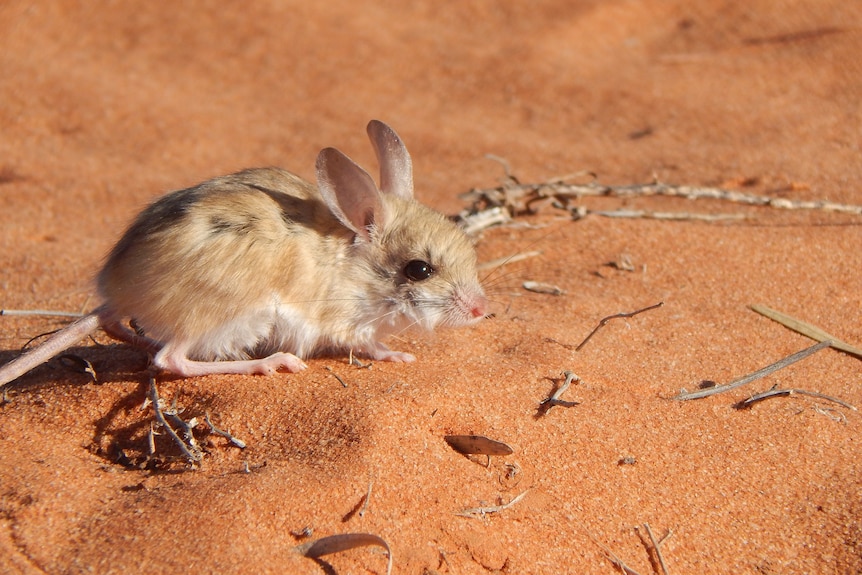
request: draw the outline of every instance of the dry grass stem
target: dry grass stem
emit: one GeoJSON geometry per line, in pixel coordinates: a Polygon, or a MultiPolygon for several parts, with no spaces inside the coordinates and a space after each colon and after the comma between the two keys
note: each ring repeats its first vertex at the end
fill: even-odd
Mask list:
{"type": "Polygon", "coordinates": [[[663,575],[670,575],[668,570],[661,551],[661,543],[657,541],[648,523],[643,524],[653,547],[660,566],[662,570],[663,575]]]}
{"type": "Polygon", "coordinates": [[[713,222],[744,219],[748,216],[745,214],[707,214],[687,212],[659,212],[643,210],[620,209],[611,211],[600,211],[586,210],[578,212],[578,217],[583,217],[587,215],[595,215],[612,218],[647,219],[677,221],[698,221],[713,222]]]}
{"type": "Polygon", "coordinates": [[[747,408],[757,402],[774,397],[798,395],[803,395],[823,400],[832,402],[854,411],[858,411],[856,407],[840,399],[831,396],[816,392],[792,388],[794,389],[771,389],[767,391],[756,394],[739,403],[738,406],[742,408],[747,408]]]}
{"type": "Polygon", "coordinates": [[[861,359],[862,359],[862,349],[853,346],[827,333],[818,327],[768,307],[761,304],[753,304],[749,307],[754,311],[779,323],[790,329],[817,341],[831,340],[832,347],[861,359]]]}
{"type": "Polygon", "coordinates": [[[639,575],[639,573],[630,567],[620,558],[608,548],[602,544],[591,535],[587,534],[594,543],[604,552],[606,556],[611,562],[615,566],[623,573],[626,575],[639,575]]]}
{"type": "Polygon", "coordinates": [[[367,491],[365,495],[364,501],[361,507],[358,512],[358,515],[361,519],[367,511],[372,493],[373,485],[374,482],[373,479],[370,479],[367,491]]]}
{"type": "Polygon", "coordinates": [[[693,200],[709,199],[753,206],[761,206],[790,210],[814,210],[858,215],[862,215],[862,206],[838,203],[822,200],[792,200],[717,188],[666,184],[658,182],[617,186],[604,185],[594,181],[583,183],[571,183],[558,179],[538,183],[522,184],[508,170],[506,165],[506,181],[495,188],[473,189],[460,197],[473,203],[468,213],[474,214],[490,208],[505,208],[511,216],[535,212],[534,204],[548,201],[579,216],[589,212],[574,207],[572,202],[584,197],[595,196],[625,198],[654,196],[677,197],[693,200]]]}
{"type": "Polygon", "coordinates": [[[681,401],[698,399],[722,393],[745,385],[801,360],[818,351],[831,346],[832,341],[828,340],[795,353],[767,366],[724,385],[717,386],[693,392],[682,392],[674,398],[681,401]]]}
{"type": "Polygon", "coordinates": [[[536,417],[544,416],[553,406],[569,407],[573,407],[579,404],[578,402],[560,400],[563,393],[565,393],[573,382],[581,382],[580,377],[568,370],[562,373],[565,379],[558,389],[553,392],[551,396],[542,400],[539,405],[539,409],[536,417]]]}

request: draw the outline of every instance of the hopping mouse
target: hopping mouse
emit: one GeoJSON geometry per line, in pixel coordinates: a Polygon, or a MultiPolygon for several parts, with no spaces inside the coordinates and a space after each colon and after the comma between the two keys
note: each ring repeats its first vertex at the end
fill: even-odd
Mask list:
{"type": "Polygon", "coordinates": [[[110,336],[151,351],[156,367],[184,377],[208,374],[269,374],[279,370],[296,372],[305,368],[304,358],[353,350],[375,360],[413,362],[414,355],[389,349],[381,340],[414,325],[430,330],[439,325],[460,326],[475,323],[486,315],[487,301],[477,276],[475,251],[470,240],[453,222],[413,199],[412,159],[394,129],[375,119],[366,128],[380,166],[379,185],[358,165],[334,147],[322,150],[316,160],[317,186],[281,168],[249,169],[164,195],[141,212],[110,252],[96,280],[102,306],[50,337],[46,342],[0,368],[0,387],[30,370],[102,327],[110,336]],[[127,326],[130,319],[141,331],[136,333],[127,326]]]}

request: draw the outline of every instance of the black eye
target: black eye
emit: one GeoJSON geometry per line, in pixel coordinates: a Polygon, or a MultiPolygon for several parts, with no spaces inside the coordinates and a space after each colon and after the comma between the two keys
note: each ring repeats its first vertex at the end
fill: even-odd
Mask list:
{"type": "Polygon", "coordinates": [[[424,261],[418,260],[412,260],[405,265],[403,271],[404,275],[411,281],[421,281],[430,277],[434,272],[434,270],[430,264],[424,261]]]}

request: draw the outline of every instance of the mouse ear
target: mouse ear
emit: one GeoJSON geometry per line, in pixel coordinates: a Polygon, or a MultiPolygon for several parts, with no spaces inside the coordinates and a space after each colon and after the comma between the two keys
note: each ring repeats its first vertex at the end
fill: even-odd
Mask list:
{"type": "Polygon", "coordinates": [[[370,239],[370,225],[382,223],[383,209],[379,191],[370,175],[348,157],[335,148],[326,148],[319,153],[316,163],[318,186],[324,201],[332,213],[344,225],[366,240],[370,239]]]}
{"type": "Polygon", "coordinates": [[[385,193],[389,193],[404,199],[411,199],[413,195],[413,178],[411,157],[401,139],[393,129],[383,122],[376,120],[371,120],[367,127],[368,134],[377,156],[380,167],[380,190],[385,193]]]}

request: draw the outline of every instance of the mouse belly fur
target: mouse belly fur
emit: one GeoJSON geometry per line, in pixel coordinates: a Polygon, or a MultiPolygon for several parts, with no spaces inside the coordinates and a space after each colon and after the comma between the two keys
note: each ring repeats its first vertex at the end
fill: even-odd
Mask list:
{"type": "MultiPolygon", "coordinates": [[[[378,342],[378,330],[372,324],[358,325],[343,325],[338,333],[326,333],[321,324],[332,325],[332,319],[311,317],[293,305],[278,302],[243,315],[228,319],[220,325],[185,345],[188,358],[195,361],[229,361],[261,358],[280,352],[288,353],[303,359],[329,352],[343,352],[351,350],[375,358],[375,351],[386,347],[378,342]]],[[[343,315],[347,310],[333,308],[323,313],[343,315]]]]}

